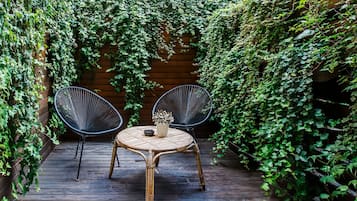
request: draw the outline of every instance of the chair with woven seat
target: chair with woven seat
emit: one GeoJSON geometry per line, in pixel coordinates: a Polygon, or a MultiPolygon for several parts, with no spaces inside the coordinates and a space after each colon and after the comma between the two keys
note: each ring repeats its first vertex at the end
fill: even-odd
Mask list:
{"type": "MultiPolygon", "coordinates": [[[[196,135],[193,129],[207,121],[210,116],[213,107],[211,97],[207,90],[200,86],[196,85],[188,84],[177,86],[169,90],[159,97],[159,98],[155,103],[152,110],[152,115],[159,110],[164,110],[168,112],[172,112],[175,121],[170,124],[170,127],[181,129],[188,131],[194,138],[194,145],[191,149],[185,152],[194,153],[196,157],[196,161],[198,165],[199,178],[200,178],[202,186],[202,190],[205,190],[205,184],[201,166],[201,163],[199,147],[197,143],[196,135]]],[[[156,168],[159,164],[159,158],[156,162],[156,168]]]]}
{"type": "Polygon", "coordinates": [[[97,94],[87,89],[81,87],[72,86],[64,88],[57,91],[55,95],[54,102],[55,109],[60,118],[69,129],[80,136],[76,149],[75,158],[77,157],[79,146],[81,142],[80,160],[79,160],[76,179],[78,180],[79,176],[82,158],[83,150],[86,138],[89,137],[104,135],[116,133],[122,125],[123,121],[122,117],[113,105],[97,94]]]}
{"type": "Polygon", "coordinates": [[[210,95],[207,90],[202,87],[197,85],[186,84],[184,85],[180,85],[164,93],[156,102],[153,107],[152,111],[152,115],[159,110],[165,110],[172,113],[174,117],[174,122],[169,125],[176,128],[184,129],[190,132],[195,138],[194,128],[200,125],[206,121],[209,117],[212,111],[212,101],[210,95]]]}

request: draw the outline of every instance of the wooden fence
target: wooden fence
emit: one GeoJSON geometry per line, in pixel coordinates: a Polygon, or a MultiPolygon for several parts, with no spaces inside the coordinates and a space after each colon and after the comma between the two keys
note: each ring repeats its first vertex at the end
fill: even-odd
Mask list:
{"type": "MultiPolygon", "coordinates": [[[[50,91],[50,81],[46,70],[42,68],[38,68],[36,72],[38,76],[44,78],[41,80],[41,84],[45,87],[45,90],[40,94],[42,94],[42,98],[40,102],[39,117],[40,120],[43,125],[46,125],[48,121],[49,112],[48,103],[48,98],[50,91]]],[[[19,167],[18,162],[15,162],[15,164],[13,164],[12,171],[12,175],[8,177],[4,177],[0,175],[0,198],[1,198],[6,195],[9,195],[12,179],[17,173],[19,167]]],[[[43,147],[41,151],[42,159],[43,160],[47,157],[54,147],[54,145],[51,141],[47,136],[43,134],[41,138],[43,142],[43,147]]]]}
{"type": "MultiPolygon", "coordinates": [[[[176,54],[171,57],[169,61],[165,62],[158,60],[153,60],[151,64],[152,68],[147,74],[150,81],[154,81],[162,85],[162,88],[157,88],[145,92],[145,95],[143,108],[140,114],[140,125],[144,125],[153,124],[151,118],[151,110],[156,100],[166,91],[176,86],[183,84],[197,84],[198,76],[196,72],[198,68],[194,63],[194,59],[196,54],[196,50],[191,48],[181,48],[176,49],[176,54]]],[[[110,60],[102,55],[99,63],[102,68],[85,72],[80,81],[80,85],[96,91],[115,106],[123,116],[125,123],[123,127],[125,127],[129,117],[127,112],[123,110],[125,98],[125,92],[117,93],[109,83],[110,79],[114,77],[115,74],[106,72],[111,65],[110,60]]],[[[217,130],[217,124],[210,122],[196,129],[199,137],[207,137],[217,130]]],[[[109,48],[106,46],[102,48],[101,53],[103,55],[108,52],[109,48]]],[[[66,138],[70,138],[74,137],[69,134],[66,138]]],[[[184,38],[184,41],[188,42],[189,38],[184,38]]]]}

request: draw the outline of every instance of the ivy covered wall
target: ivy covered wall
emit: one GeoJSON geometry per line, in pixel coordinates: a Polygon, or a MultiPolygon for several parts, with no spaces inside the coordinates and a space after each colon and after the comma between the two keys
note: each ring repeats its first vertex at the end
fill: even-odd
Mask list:
{"type": "Polygon", "coordinates": [[[238,145],[243,164],[248,167],[252,160],[259,162],[258,168],[263,174],[263,189],[287,200],[312,200],[355,199],[357,183],[357,157],[356,153],[357,141],[356,128],[357,124],[356,109],[357,65],[356,38],[357,33],[356,18],[357,4],[350,1],[329,1],[317,0],[291,1],[287,0],[271,1],[261,1],[247,0],[216,11],[212,16],[201,40],[200,75],[200,83],[209,89],[212,93],[216,109],[215,117],[222,127],[212,138],[216,145],[215,150],[218,156],[224,155],[231,143],[238,145]],[[322,92],[323,80],[334,83],[322,92]],[[312,180],[318,180],[327,186],[322,186],[312,180]],[[328,78],[322,77],[322,73],[327,74],[328,78]],[[328,103],[330,107],[321,107],[328,103]],[[311,174],[319,176],[313,179],[311,174]],[[339,111],[344,113],[335,114],[339,111]]]}
{"type": "MultiPolygon", "coordinates": [[[[40,151],[42,147],[41,133],[45,133],[57,144],[57,134],[64,132],[64,126],[54,113],[50,111],[47,125],[42,125],[38,117],[40,93],[44,89],[36,72],[36,66],[46,68],[51,82],[50,96],[60,88],[77,83],[83,72],[100,67],[101,49],[107,44],[108,50],[105,56],[110,61],[107,69],[100,69],[113,75],[110,84],[123,98],[123,108],[129,116],[129,125],[139,124],[145,94],[161,84],[147,78],[154,60],[166,61],[173,55],[177,44],[182,44],[182,34],[189,34],[200,43],[191,44],[201,50],[198,58],[200,83],[211,92],[216,106],[214,116],[221,126],[221,130],[211,138],[216,144],[215,150],[218,156],[223,155],[231,142],[239,146],[241,153],[249,153],[260,163],[259,168],[262,172],[264,181],[261,188],[289,200],[306,200],[312,198],[330,200],[356,190],[356,44],[356,3],[349,1],[300,0],[296,1],[285,0],[271,1],[250,0],[236,1],[198,0],[194,1],[174,0],[133,1],[83,0],[30,0],[14,1],[0,0],[0,173],[5,176],[10,175],[13,163],[18,160],[21,169],[12,186],[13,197],[27,192],[31,184],[36,181],[37,171],[41,160],[40,151]],[[316,95],[317,83],[313,76],[320,71],[334,73],[336,82],[347,99],[337,100],[328,100],[344,106],[349,116],[329,116],[316,102],[327,101],[316,95]],[[317,171],[323,175],[320,179],[322,183],[341,182],[340,186],[329,191],[322,188],[309,188],[308,173],[317,171]],[[330,129],[340,132],[335,137],[331,135],[330,129]],[[46,56],[40,56],[42,51],[47,51],[46,56]]],[[[250,159],[241,154],[242,162],[248,166],[250,159]]],[[[53,98],[49,96],[48,103],[51,110],[53,98]]]]}
{"type": "Polygon", "coordinates": [[[188,33],[194,36],[198,36],[207,16],[218,7],[225,5],[226,0],[218,1],[159,1],[109,1],[101,0],[97,1],[89,0],[74,1],[54,0],[30,0],[14,1],[0,0],[0,114],[0,148],[1,152],[0,165],[0,172],[2,176],[10,176],[15,162],[20,164],[19,172],[13,180],[12,187],[12,195],[14,199],[19,194],[25,194],[32,183],[37,183],[37,176],[41,158],[40,151],[43,146],[40,134],[45,133],[54,143],[58,143],[57,135],[64,132],[64,125],[54,113],[52,105],[53,95],[59,88],[78,83],[83,71],[99,67],[100,50],[105,45],[109,45],[108,58],[112,61],[109,71],[116,75],[109,81],[117,92],[124,92],[124,109],[129,115],[129,126],[139,123],[140,111],[143,106],[144,91],[160,85],[148,80],[146,74],[151,68],[151,63],[154,58],[163,61],[173,56],[175,45],[182,44],[181,35],[188,33]],[[41,77],[36,74],[36,69],[40,66],[46,69],[51,82],[51,89],[47,89],[50,95],[48,99],[49,111],[47,125],[42,125],[39,119],[39,103],[41,99],[41,91],[45,90],[40,81],[41,77]],[[46,50],[45,56],[39,54],[46,50]],[[169,38],[164,37],[169,34],[169,38]]]}
{"type": "Polygon", "coordinates": [[[202,28],[206,22],[206,18],[213,10],[224,5],[225,0],[215,1],[184,1],[180,0],[174,1],[164,1],[160,0],[146,1],[108,1],[102,0],[98,1],[84,0],[77,4],[76,10],[77,16],[77,26],[78,60],[80,68],[85,69],[91,69],[94,67],[99,66],[98,62],[101,56],[100,50],[105,44],[109,44],[110,51],[107,51],[107,55],[110,59],[112,64],[107,71],[116,74],[109,82],[117,92],[124,92],[125,100],[124,109],[129,115],[128,124],[133,125],[138,124],[140,120],[140,112],[143,107],[143,101],[146,90],[151,90],[161,85],[159,83],[150,81],[147,77],[147,73],[151,68],[151,63],[153,59],[164,61],[170,58],[175,51],[175,47],[179,44],[183,45],[181,36],[184,34],[190,34],[194,38],[199,36],[202,28]]]}
{"type": "MultiPolygon", "coordinates": [[[[55,133],[51,127],[60,127],[55,118],[48,120],[50,114],[46,112],[51,104],[52,98],[47,99],[47,94],[51,93],[52,89],[48,87],[50,81],[54,89],[69,85],[74,81],[76,76],[73,57],[74,47],[73,40],[70,36],[72,29],[70,21],[71,3],[63,1],[5,1],[0,1],[0,115],[0,175],[3,185],[8,185],[8,181],[4,183],[4,177],[13,181],[10,188],[12,197],[16,199],[18,193],[26,193],[32,183],[37,183],[37,175],[41,160],[41,149],[51,146],[44,139],[43,134],[48,135],[56,143],[55,133]],[[44,80],[48,71],[51,80],[44,80]],[[46,42],[47,38],[52,43],[50,48],[46,42]],[[65,42],[72,39],[71,43],[65,42]]],[[[1,200],[7,200],[3,195],[8,186],[1,186],[1,200]]]]}
{"type": "MultiPolygon", "coordinates": [[[[145,73],[148,81],[159,83],[162,87],[156,87],[153,89],[145,91],[145,96],[143,99],[142,109],[140,111],[140,115],[139,124],[142,125],[152,124],[151,111],[154,104],[161,94],[174,87],[181,84],[197,84],[197,80],[198,76],[195,72],[199,69],[194,60],[196,53],[195,49],[188,47],[190,37],[185,37],[184,41],[187,47],[176,47],[176,53],[167,61],[162,61],[158,59],[153,59],[150,63],[150,70],[145,73]]],[[[123,110],[125,103],[125,91],[121,91],[120,93],[116,92],[114,87],[110,84],[110,80],[114,78],[116,74],[115,72],[106,72],[112,66],[112,62],[105,56],[111,49],[106,44],[101,50],[101,56],[98,63],[101,68],[97,69],[86,70],[82,76],[79,83],[80,85],[90,89],[94,89],[100,95],[104,97],[114,105],[122,113],[124,120],[124,125],[126,125],[131,113],[123,110]]],[[[207,128],[201,128],[202,132],[207,128]]]]}

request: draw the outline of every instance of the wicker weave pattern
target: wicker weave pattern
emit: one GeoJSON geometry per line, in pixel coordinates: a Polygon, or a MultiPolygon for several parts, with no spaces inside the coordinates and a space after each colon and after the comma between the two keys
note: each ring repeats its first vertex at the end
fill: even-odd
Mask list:
{"type": "Polygon", "coordinates": [[[121,147],[138,154],[142,156],[146,163],[146,186],[145,201],[154,201],[154,181],[155,169],[158,165],[160,156],[170,154],[181,152],[191,152],[195,154],[197,168],[201,189],[205,191],[205,184],[200,157],[200,153],[198,145],[191,135],[184,131],[172,128],[169,128],[167,137],[161,138],[155,136],[149,137],[144,135],[144,130],[149,129],[156,131],[155,126],[137,126],[135,127],[128,128],[119,132],[113,146],[112,156],[109,173],[109,178],[111,178],[113,172],[114,164],[117,154],[117,148],[121,147]]]}
{"type": "Polygon", "coordinates": [[[138,150],[143,150],[147,151],[151,150],[155,152],[162,151],[181,150],[190,145],[193,141],[192,136],[186,134],[182,131],[177,129],[169,128],[168,134],[165,138],[160,138],[156,136],[149,137],[144,135],[144,129],[150,129],[154,130],[155,135],[156,133],[156,126],[139,126],[135,127],[128,128],[122,131],[117,135],[116,139],[118,144],[138,150]]]}

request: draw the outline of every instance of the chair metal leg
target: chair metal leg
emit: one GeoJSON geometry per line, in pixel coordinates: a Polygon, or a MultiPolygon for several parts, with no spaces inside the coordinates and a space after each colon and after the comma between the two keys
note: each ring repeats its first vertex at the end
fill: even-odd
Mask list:
{"type": "Polygon", "coordinates": [[[190,128],[190,131],[195,141],[197,142],[198,139],[196,134],[194,128],[190,128]]]}
{"type": "Polygon", "coordinates": [[[193,127],[186,127],[185,129],[188,133],[192,135],[192,136],[197,143],[198,139],[196,135],[195,131],[193,127]]]}
{"type": "Polygon", "coordinates": [[[83,152],[85,141],[85,137],[81,137],[82,139],[81,151],[80,156],[78,167],[76,180],[79,181],[79,176],[81,164],[83,152]]]}
{"type": "Polygon", "coordinates": [[[117,164],[118,167],[120,167],[120,163],[117,152],[116,154],[117,164]]]}
{"type": "Polygon", "coordinates": [[[80,136],[78,141],[75,154],[74,159],[76,159],[77,158],[79,145],[82,139],[82,136],[80,136]]]}

